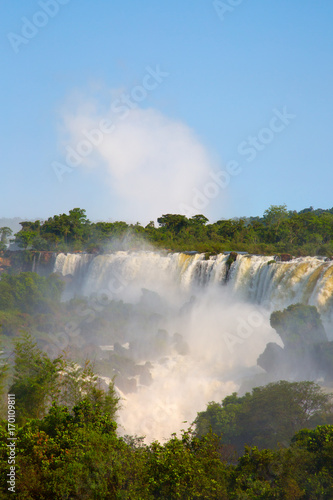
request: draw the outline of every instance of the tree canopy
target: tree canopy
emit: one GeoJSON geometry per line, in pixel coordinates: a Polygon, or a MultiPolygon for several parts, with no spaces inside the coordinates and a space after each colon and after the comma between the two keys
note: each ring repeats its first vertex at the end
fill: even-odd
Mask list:
{"type": "MultiPolygon", "coordinates": [[[[333,255],[333,209],[325,210],[304,209],[299,212],[287,210],[286,205],[272,205],[264,212],[263,217],[245,217],[230,219],[221,219],[211,224],[203,214],[197,214],[191,217],[180,214],[165,214],[157,219],[158,227],[152,221],[144,227],[140,223],[130,224],[122,221],[90,223],[84,210],[79,208],[70,209],[69,214],[56,215],[44,221],[21,221],[22,230],[15,234],[15,241],[21,248],[38,250],[67,251],[103,251],[113,239],[126,239],[128,235],[141,238],[155,246],[177,250],[193,250],[216,253],[231,250],[247,251],[251,253],[271,254],[290,253],[297,255],[333,255]]],[[[138,240],[132,237],[132,246],[138,246],[138,240]]]]}
{"type": "Polygon", "coordinates": [[[325,394],[319,386],[313,382],[294,382],[280,381],[275,383],[271,383],[266,386],[254,388],[252,392],[239,397],[236,393],[225,398],[222,403],[210,402],[205,411],[199,413],[195,421],[196,431],[199,436],[206,434],[211,429],[215,433],[221,436],[221,443],[232,445],[240,453],[244,450],[244,445],[275,448],[280,444],[287,446],[294,433],[305,427],[312,428],[319,423],[333,423],[332,405],[330,395],[325,394]]]}

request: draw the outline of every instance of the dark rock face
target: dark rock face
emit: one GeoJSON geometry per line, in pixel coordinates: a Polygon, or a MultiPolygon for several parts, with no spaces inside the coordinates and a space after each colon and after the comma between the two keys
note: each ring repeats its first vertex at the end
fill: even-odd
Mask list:
{"type": "Polygon", "coordinates": [[[228,263],[230,260],[230,264],[234,262],[237,258],[237,254],[238,256],[237,252],[230,252],[228,260],[228,263]]]}
{"type": "Polygon", "coordinates": [[[291,261],[293,257],[289,254],[285,253],[283,253],[279,255],[278,258],[279,261],[284,262],[291,261]]]}
{"type": "Polygon", "coordinates": [[[275,343],[272,342],[267,344],[265,350],[259,357],[257,361],[258,366],[264,369],[266,372],[271,373],[271,372],[276,373],[284,362],[284,349],[275,343]]]}
{"type": "Polygon", "coordinates": [[[306,344],[307,345],[327,341],[326,333],[322,324],[321,319],[316,307],[299,304],[293,304],[283,311],[276,311],[271,314],[270,323],[280,336],[283,342],[285,347],[291,348],[306,344]]]}
{"type": "Polygon", "coordinates": [[[3,252],[1,256],[0,254],[0,274],[3,272],[8,272],[10,268],[11,264],[10,260],[9,258],[4,256],[4,254],[3,252]]]}
{"type": "Polygon", "coordinates": [[[285,311],[276,311],[271,314],[270,324],[277,332],[280,336],[284,344],[284,349],[274,343],[267,344],[265,351],[258,357],[257,364],[269,374],[275,377],[284,379],[288,377],[294,380],[314,380],[321,377],[330,382],[333,378],[333,342],[328,342],[327,337],[318,312],[314,306],[310,306],[299,304],[289,306],[285,311]]]}
{"type": "Polygon", "coordinates": [[[34,262],[36,267],[35,271],[39,274],[45,276],[49,275],[53,272],[56,256],[57,255],[53,252],[48,251],[45,251],[41,252],[35,252],[34,262]]]}
{"type": "Polygon", "coordinates": [[[136,366],[137,372],[139,375],[139,384],[144,385],[148,386],[152,384],[153,380],[152,376],[149,370],[150,366],[149,362],[142,366],[136,366]]]}
{"type": "Polygon", "coordinates": [[[137,383],[135,379],[133,378],[127,378],[120,375],[117,375],[115,379],[115,384],[124,394],[133,393],[137,392],[137,383]]]}
{"type": "Polygon", "coordinates": [[[228,281],[229,277],[229,272],[232,264],[236,261],[237,257],[238,254],[235,252],[230,252],[226,264],[227,271],[226,272],[225,281],[228,281]]]}
{"type": "Polygon", "coordinates": [[[324,375],[327,382],[333,382],[333,342],[323,342],[314,346],[313,351],[314,355],[318,361],[321,370],[324,375]]]}
{"type": "Polygon", "coordinates": [[[177,353],[181,355],[187,355],[190,351],[188,343],[183,339],[183,336],[178,333],[175,333],[173,336],[173,341],[174,347],[177,353]]]}
{"type": "Polygon", "coordinates": [[[53,272],[56,255],[54,252],[44,251],[36,251],[24,250],[12,251],[8,250],[4,252],[0,252],[0,272],[12,272],[16,273],[23,272],[36,272],[42,276],[47,276],[53,272]]]}

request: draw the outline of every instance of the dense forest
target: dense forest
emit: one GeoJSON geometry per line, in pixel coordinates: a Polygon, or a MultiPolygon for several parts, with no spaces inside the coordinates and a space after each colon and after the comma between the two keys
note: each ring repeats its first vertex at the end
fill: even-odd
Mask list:
{"type": "MultiPolygon", "coordinates": [[[[45,221],[21,222],[22,229],[15,235],[15,242],[23,249],[58,251],[76,251],[101,252],[116,249],[114,241],[126,241],[127,247],[138,248],[143,241],[160,248],[183,251],[189,250],[217,253],[233,250],[259,254],[268,254],[289,253],[296,256],[307,255],[333,255],[333,208],[328,210],[308,208],[299,212],[289,211],[285,205],[276,206],[272,205],[264,212],[263,217],[246,217],[231,219],[222,219],[210,224],[204,215],[199,214],[189,218],[179,214],[165,214],[157,219],[158,227],[152,221],[144,227],[140,223],[128,224],[122,221],[110,222],[89,222],[84,209],[75,208],[67,214],[56,215],[45,221]]],[[[2,232],[2,248],[5,249],[5,242],[8,237],[8,228],[0,228],[2,232]]]]}
{"type": "Polygon", "coordinates": [[[173,435],[163,444],[156,441],[145,445],[142,438],[134,436],[119,437],[117,433],[116,414],[119,402],[112,382],[106,390],[102,390],[90,364],[79,367],[61,356],[52,360],[39,348],[31,337],[25,335],[15,342],[13,363],[1,372],[2,390],[9,383],[9,395],[2,393],[2,412],[4,417],[7,405],[17,416],[16,422],[10,426],[5,418],[0,424],[0,478],[1,498],[8,498],[9,486],[19,499],[172,499],[301,499],[331,499],[333,486],[333,426],[328,423],[312,428],[319,422],[332,422],[332,404],[329,397],[313,382],[288,383],[282,382],[255,389],[241,398],[234,394],[223,401],[222,405],[210,403],[206,412],[200,413],[193,427],[183,431],[180,437],[173,435]],[[14,486],[10,486],[9,462],[15,477],[14,486]],[[213,422],[214,426],[207,426],[207,414],[213,422]],[[220,441],[220,433],[225,433],[225,444],[220,441]]]}

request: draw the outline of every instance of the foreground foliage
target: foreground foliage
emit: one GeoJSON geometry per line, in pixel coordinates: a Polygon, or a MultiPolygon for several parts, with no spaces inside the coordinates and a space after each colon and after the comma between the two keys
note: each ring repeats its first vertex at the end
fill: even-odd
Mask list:
{"type": "MultiPolygon", "coordinates": [[[[333,426],[320,426],[313,430],[303,430],[295,435],[290,446],[277,450],[247,448],[234,466],[223,457],[224,448],[220,446],[218,437],[210,433],[199,439],[189,431],[183,432],[181,438],[174,436],[163,445],[157,442],[147,445],[136,439],[128,440],[117,437],[116,425],[102,409],[100,404],[84,400],[70,411],[64,406],[53,405],[48,414],[42,420],[30,419],[18,431],[16,466],[16,499],[163,499],[281,499],[328,500],[332,498],[333,486],[333,426]]],[[[1,498],[6,498],[7,489],[6,476],[8,469],[7,433],[6,422],[2,422],[0,428],[0,484],[1,498]]]]}
{"type": "MultiPolygon", "coordinates": [[[[199,413],[195,430],[183,430],[180,437],[173,435],[163,444],[156,441],[145,445],[143,439],[129,436],[122,438],[117,433],[116,414],[119,402],[112,382],[107,390],[101,389],[89,363],[81,367],[63,358],[50,359],[27,334],[16,341],[12,366],[9,362],[7,386],[10,394],[15,394],[16,427],[15,486],[15,498],[24,500],[41,499],[204,499],[305,499],[331,499],[333,488],[333,425],[321,425],[313,429],[306,429],[332,416],[329,397],[313,382],[288,383],[283,381],[258,388],[241,398],[234,394],[223,401],[223,406],[211,402],[206,412],[199,413]],[[208,422],[221,436],[213,433],[208,427],[208,422]],[[246,441],[250,446],[242,450],[246,441]],[[237,459],[233,449],[239,451],[237,459]]],[[[1,420],[0,425],[0,498],[8,498],[9,438],[7,420],[1,420]]]]}

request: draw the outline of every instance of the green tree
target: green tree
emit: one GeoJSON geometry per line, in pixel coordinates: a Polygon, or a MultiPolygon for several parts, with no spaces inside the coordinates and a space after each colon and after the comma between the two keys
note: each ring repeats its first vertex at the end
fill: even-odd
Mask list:
{"type": "Polygon", "coordinates": [[[204,435],[210,425],[213,432],[222,436],[221,442],[233,445],[240,454],[245,445],[275,448],[280,444],[287,446],[294,433],[305,427],[314,427],[321,422],[325,423],[332,414],[332,403],[328,394],[324,394],[319,386],[313,382],[292,382],[281,381],[262,387],[253,388],[252,393],[248,393],[244,396],[238,397],[234,394],[226,398],[221,404],[209,403],[206,411],[199,413],[195,422],[197,435],[204,435]]]}
{"type": "Polygon", "coordinates": [[[190,222],[196,225],[202,225],[200,226],[207,224],[208,220],[208,218],[201,214],[196,214],[198,215],[195,215],[190,218],[190,222]]]}
{"type": "MultiPolygon", "coordinates": [[[[17,474],[16,481],[17,498],[67,499],[72,498],[116,498],[126,489],[127,478],[130,474],[130,468],[134,466],[131,453],[126,444],[116,436],[116,425],[109,416],[105,415],[98,404],[93,404],[87,400],[83,400],[70,411],[66,407],[53,405],[45,418],[41,420],[29,420],[18,432],[18,440],[21,452],[17,454],[16,465],[17,474]]],[[[3,492],[7,489],[6,482],[2,481],[3,492]]],[[[141,498],[140,493],[132,498],[141,498]]],[[[126,496],[119,496],[121,498],[130,498],[126,496]]]]}
{"type": "Polygon", "coordinates": [[[282,221],[288,218],[289,214],[289,210],[288,212],[287,207],[284,203],[283,205],[272,205],[267,209],[265,211],[263,215],[264,222],[269,226],[273,227],[277,230],[282,221]]]}
{"type": "Polygon", "coordinates": [[[29,418],[43,418],[53,402],[66,405],[70,410],[84,400],[96,406],[113,420],[117,412],[119,399],[116,394],[113,382],[109,384],[107,391],[102,390],[99,386],[98,377],[94,374],[91,363],[87,361],[82,368],[73,362],[67,361],[61,356],[52,360],[37,345],[37,343],[30,335],[26,334],[15,342],[14,355],[14,371],[9,391],[15,395],[19,422],[24,422],[29,418]]]}
{"type": "Polygon", "coordinates": [[[8,239],[10,235],[11,236],[13,232],[9,227],[5,226],[0,228],[0,250],[5,250],[8,243],[8,239]]]}
{"type": "Polygon", "coordinates": [[[64,285],[62,281],[55,275],[51,275],[47,277],[42,277],[32,272],[23,272],[16,275],[2,274],[0,284],[0,310],[9,310],[14,309],[26,313],[47,312],[52,311],[55,305],[60,302],[62,292],[64,285]]]}
{"type": "Polygon", "coordinates": [[[195,438],[190,431],[184,432],[179,440],[175,435],[163,445],[157,442],[152,443],[149,448],[145,480],[149,482],[149,490],[152,498],[174,498],[187,499],[198,498],[217,499],[228,499],[227,490],[227,483],[228,473],[226,465],[222,462],[220,452],[219,439],[210,433],[202,439],[195,438]]]}
{"type": "Polygon", "coordinates": [[[59,390],[58,383],[58,373],[62,366],[62,362],[60,358],[51,361],[46,354],[37,347],[37,344],[30,335],[24,335],[21,339],[16,342],[14,351],[15,355],[14,375],[13,382],[9,388],[9,392],[15,395],[17,411],[17,418],[19,423],[25,422],[29,418],[42,418],[46,413],[52,402],[57,396],[59,390]]]}
{"type": "Polygon", "coordinates": [[[165,214],[158,218],[157,221],[160,225],[163,229],[164,228],[174,234],[175,234],[179,233],[182,229],[188,226],[189,222],[186,216],[182,215],[174,214],[165,214]]]}
{"type": "Polygon", "coordinates": [[[35,231],[26,231],[22,229],[19,233],[16,233],[15,237],[15,241],[17,245],[21,248],[27,249],[28,247],[32,245],[33,240],[37,237],[38,233],[35,231]]]}
{"type": "Polygon", "coordinates": [[[119,407],[119,398],[116,394],[113,381],[109,384],[107,393],[99,387],[99,381],[93,370],[91,362],[87,360],[82,367],[73,362],[69,361],[63,366],[60,376],[60,394],[59,399],[62,404],[71,409],[81,401],[85,400],[89,401],[94,405],[98,404],[99,408],[103,408],[105,414],[109,415],[113,420],[119,407]]]}

